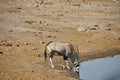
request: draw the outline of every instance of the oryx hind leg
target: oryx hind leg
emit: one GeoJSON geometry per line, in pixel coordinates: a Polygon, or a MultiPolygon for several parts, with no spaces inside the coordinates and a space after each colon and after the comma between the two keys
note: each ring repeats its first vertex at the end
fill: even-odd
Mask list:
{"type": "Polygon", "coordinates": [[[56,67],[53,65],[53,63],[52,58],[49,58],[51,67],[54,68],[56,67]]]}
{"type": "Polygon", "coordinates": [[[49,61],[52,68],[55,68],[53,62],[53,56],[54,54],[51,49],[47,46],[47,48],[49,52],[49,61]]]}
{"type": "Polygon", "coordinates": [[[54,68],[55,68],[54,64],[53,63],[53,59],[52,61],[53,57],[53,53],[50,53],[49,59],[51,67],[54,68]]]}

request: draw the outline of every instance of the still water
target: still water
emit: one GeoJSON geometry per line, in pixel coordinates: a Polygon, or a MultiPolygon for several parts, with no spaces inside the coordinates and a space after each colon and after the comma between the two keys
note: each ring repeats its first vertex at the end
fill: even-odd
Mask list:
{"type": "Polygon", "coordinates": [[[79,74],[80,80],[120,80],[120,55],[117,55],[113,57],[108,57],[104,58],[96,59],[89,61],[87,61],[80,63],[79,70],[79,74]]]}

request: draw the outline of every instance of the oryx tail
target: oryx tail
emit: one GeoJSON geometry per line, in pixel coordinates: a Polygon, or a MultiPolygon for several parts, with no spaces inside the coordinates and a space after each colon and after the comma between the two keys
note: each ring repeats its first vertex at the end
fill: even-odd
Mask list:
{"type": "Polygon", "coordinates": [[[47,47],[45,47],[44,53],[44,57],[46,61],[47,55],[47,50],[46,52],[47,47]]]}
{"type": "Polygon", "coordinates": [[[48,42],[46,46],[45,45],[44,55],[45,61],[47,58],[47,46],[51,43],[53,42],[48,42]]]}

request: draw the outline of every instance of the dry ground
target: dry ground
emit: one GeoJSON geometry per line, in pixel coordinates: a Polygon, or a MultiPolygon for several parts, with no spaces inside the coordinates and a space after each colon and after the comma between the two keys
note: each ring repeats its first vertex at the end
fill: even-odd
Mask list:
{"type": "Polygon", "coordinates": [[[70,70],[63,69],[61,68],[62,62],[62,57],[55,57],[56,62],[55,60],[56,67],[57,68],[53,69],[48,65],[48,62],[45,62],[43,56],[44,48],[47,42],[51,41],[64,42],[69,42],[73,44],[76,48],[78,45],[79,51],[80,61],[82,61],[100,57],[112,56],[118,54],[120,54],[120,0],[115,1],[109,0],[86,0],[86,2],[81,2],[84,0],[73,0],[69,6],[69,4],[64,2],[65,1],[57,2],[57,0],[52,0],[48,2],[45,0],[45,3],[36,7],[33,3],[32,5],[32,0],[0,0],[0,80],[77,80],[77,79],[70,70]]]}

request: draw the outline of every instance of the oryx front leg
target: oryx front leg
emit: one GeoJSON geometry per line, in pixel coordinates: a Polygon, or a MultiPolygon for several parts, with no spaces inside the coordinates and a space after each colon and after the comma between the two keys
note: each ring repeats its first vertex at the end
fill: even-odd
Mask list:
{"type": "Polygon", "coordinates": [[[65,60],[66,65],[65,65],[67,69],[71,69],[70,68],[68,65],[68,60],[65,60]]]}
{"type": "Polygon", "coordinates": [[[70,67],[68,65],[68,56],[64,55],[63,57],[64,61],[63,66],[63,70],[65,68],[70,69],[70,67]]]}
{"type": "Polygon", "coordinates": [[[70,69],[70,67],[68,65],[68,60],[64,60],[63,67],[62,65],[63,69],[65,68],[70,69]]]}

